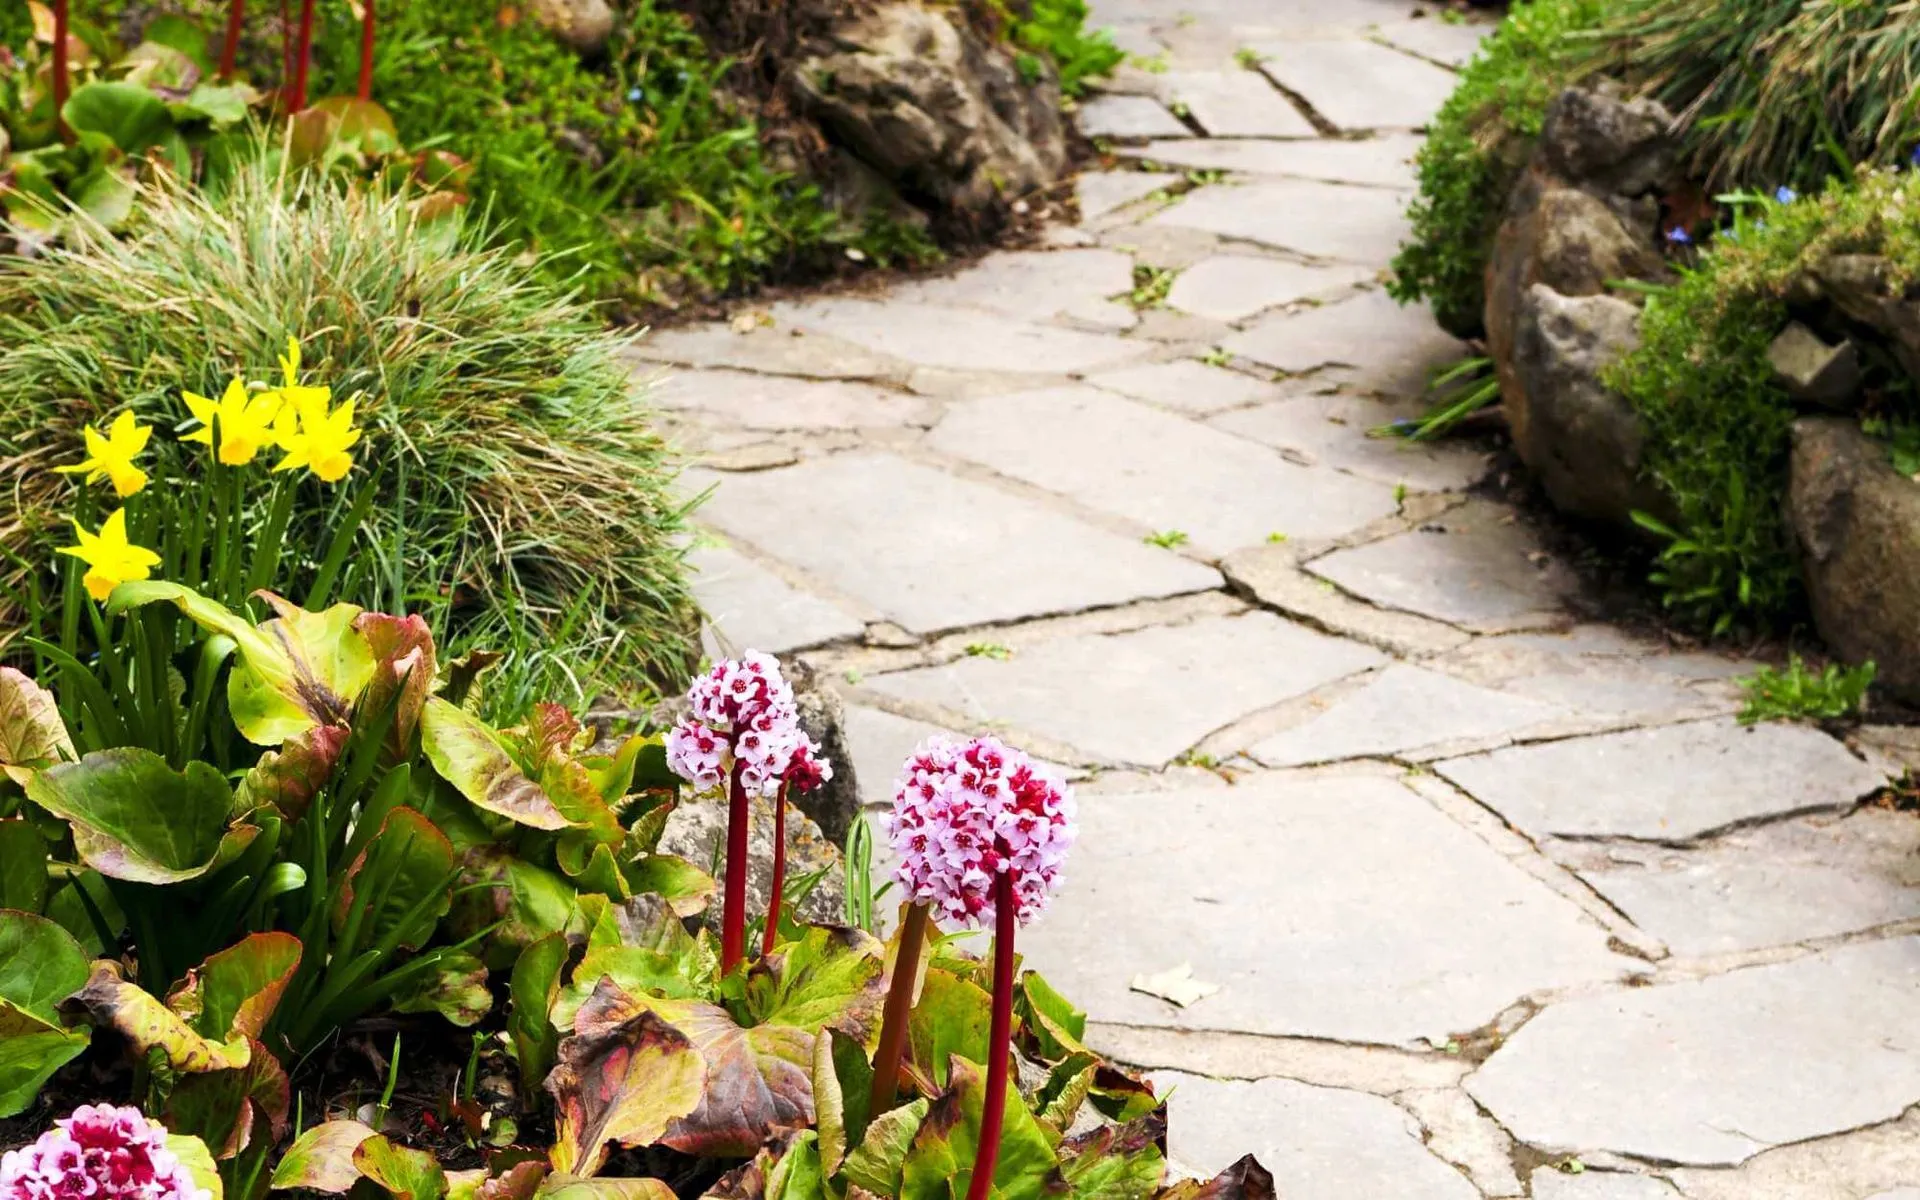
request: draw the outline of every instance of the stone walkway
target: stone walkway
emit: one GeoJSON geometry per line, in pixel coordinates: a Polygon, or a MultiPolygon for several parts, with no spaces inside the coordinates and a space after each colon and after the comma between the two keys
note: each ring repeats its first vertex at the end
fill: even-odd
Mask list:
{"type": "Polygon", "coordinates": [[[648,337],[637,351],[691,453],[713,543],[695,554],[718,645],[802,655],[841,684],[864,798],[883,803],[900,760],[936,729],[995,733],[1077,777],[1083,828],[1063,897],[1023,943],[1029,961],[1090,1010],[1095,1045],[1174,1087],[1172,1154],[1198,1172],[1255,1151],[1291,1200],[1447,1200],[1528,1195],[1553,1200],[1859,1200],[1920,1194],[1920,820],[1856,803],[1880,785],[1889,764],[1806,726],[1737,726],[1739,660],[1669,649],[1570,615],[1575,582],[1507,508],[1471,494],[1489,463],[1469,445],[1415,448],[1367,437],[1368,428],[1419,411],[1423,375],[1464,349],[1379,291],[1380,271],[1403,235],[1411,150],[1482,29],[1411,17],[1407,0],[1181,0],[1099,0],[1098,19],[1165,72],[1130,69],[1080,117],[1143,167],[1080,178],[1081,226],[1051,230],[1049,250],[996,253],[961,273],[872,295],[817,298],[648,337]],[[1181,1009],[1129,984],[1183,966],[1218,990],[1181,1009]],[[1138,266],[1178,272],[1159,307],[1129,304],[1138,266]]]}

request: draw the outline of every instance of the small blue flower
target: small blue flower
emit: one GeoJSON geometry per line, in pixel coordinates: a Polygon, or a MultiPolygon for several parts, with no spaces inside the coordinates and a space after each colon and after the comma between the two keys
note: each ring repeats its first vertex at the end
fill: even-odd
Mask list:
{"type": "Polygon", "coordinates": [[[1917,168],[1920,168],[1920,146],[1916,146],[1910,157],[1910,164],[1917,168]]]}
{"type": "Polygon", "coordinates": [[[1691,244],[1692,238],[1684,227],[1676,226],[1666,232],[1665,236],[1667,241],[1672,244],[1679,245],[1691,244]]]}
{"type": "Polygon", "coordinates": [[[1737,228],[1728,228],[1718,234],[1720,240],[1731,243],[1737,243],[1739,239],[1737,228]]]}
{"type": "Polygon", "coordinates": [[[642,87],[638,86],[631,87],[625,96],[629,103],[638,103],[642,101],[644,96],[644,91],[642,87]]]}
{"type": "Polygon", "coordinates": [[[1797,198],[1797,193],[1791,188],[1783,185],[1776,189],[1774,199],[1781,204],[1792,204],[1797,198]]]}

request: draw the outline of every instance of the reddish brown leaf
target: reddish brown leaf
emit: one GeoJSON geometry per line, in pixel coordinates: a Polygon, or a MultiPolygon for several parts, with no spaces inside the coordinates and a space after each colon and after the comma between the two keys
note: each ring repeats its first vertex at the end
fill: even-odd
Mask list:
{"type": "Polygon", "coordinates": [[[1210,1182],[1185,1181],[1160,1193],[1161,1200],[1277,1200],[1273,1176],[1250,1154],[1242,1157],[1210,1182]]]}
{"type": "Polygon", "coordinates": [[[223,1043],[201,1036],[184,1019],[126,978],[118,962],[98,960],[86,986],[74,997],[99,1023],[113,1027],[139,1052],[158,1047],[171,1067],[182,1073],[222,1071],[245,1067],[250,1059],[250,1046],[245,1036],[223,1043]]]}
{"type": "Polygon", "coordinates": [[[360,706],[364,714],[381,714],[392,704],[395,716],[385,742],[390,759],[404,755],[411,747],[421,713],[435,681],[437,670],[436,650],[429,627],[418,614],[403,617],[367,612],[357,618],[353,628],[364,637],[376,663],[373,674],[360,706]]]}
{"type": "Polygon", "coordinates": [[[550,1160],[557,1171],[583,1177],[593,1175],[603,1166],[612,1144],[635,1147],[657,1143],[673,1122],[695,1111],[701,1102],[705,1067],[686,1036],[647,1008],[633,1004],[611,981],[605,981],[576,1017],[575,1034],[559,1043],[557,1063],[544,1084],[556,1104],[556,1137],[550,1160]]]}
{"type": "Polygon", "coordinates": [[[320,725],[286,739],[279,749],[266,752],[243,778],[241,786],[242,797],[247,804],[272,806],[289,821],[297,821],[306,811],[313,798],[330,779],[350,733],[345,725],[320,725]]]}

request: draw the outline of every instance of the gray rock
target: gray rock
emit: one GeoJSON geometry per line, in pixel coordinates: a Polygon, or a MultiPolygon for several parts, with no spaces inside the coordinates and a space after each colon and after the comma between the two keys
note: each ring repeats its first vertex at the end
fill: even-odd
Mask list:
{"type": "Polygon", "coordinates": [[[1079,119],[1081,129],[1087,136],[1127,140],[1191,136],[1191,131],[1156,100],[1150,97],[1130,95],[1099,95],[1085,102],[1080,106],[1079,119]]]}
{"type": "Polygon", "coordinates": [[[1294,465],[1269,448],[1084,385],[955,402],[928,439],[932,447],[1137,523],[1146,531],[1181,530],[1202,553],[1219,554],[1261,543],[1274,531],[1310,538],[1334,537],[1396,511],[1390,486],[1294,465]]]}
{"type": "Polygon", "coordinates": [[[1222,255],[1207,258],[1185,270],[1176,278],[1166,300],[1169,307],[1219,321],[1236,322],[1273,307],[1308,299],[1339,299],[1358,286],[1372,280],[1375,272],[1360,266],[1315,267],[1262,256],[1222,255]]]}
{"type": "Polygon", "coordinates": [[[1189,228],[1291,250],[1299,254],[1378,267],[1390,261],[1408,230],[1404,217],[1405,196],[1384,189],[1347,187],[1306,180],[1267,179],[1242,185],[1205,187],[1188,194],[1172,207],[1148,219],[1145,225],[1189,228]]]}
{"type": "Polygon", "coordinates": [[[1894,469],[1883,446],[1864,435],[1850,418],[1803,418],[1795,423],[1786,509],[1800,549],[1800,559],[1818,631],[1833,651],[1849,662],[1877,663],[1877,683],[1905,701],[1920,702],[1920,486],[1894,469]]]}
{"type": "Polygon", "coordinates": [[[1056,903],[1020,940],[1027,963],[1102,1022],[1404,1045],[1481,1027],[1524,994],[1620,978],[1636,964],[1607,950],[1605,931],[1576,907],[1393,778],[1352,774],[1314,777],[1264,776],[1225,786],[1082,798],[1079,837],[1056,903]],[[1132,977],[1182,965],[1222,990],[1183,1010],[1128,989],[1132,977]]]}
{"type": "Polygon", "coordinates": [[[1812,275],[1818,291],[1847,316],[1889,337],[1901,365],[1911,375],[1920,375],[1920,301],[1894,289],[1892,263],[1878,256],[1848,254],[1832,256],[1815,265],[1812,275]]]}
{"type": "MultiPolygon", "coordinates": [[[[791,881],[824,869],[826,874],[799,906],[798,915],[803,921],[836,924],[844,921],[845,882],[840,851],[805,812],[790,804],[785,819],[787,842],[786,878],[791,881]]],[[[677,855],[710,872],[721,886],[702,918],[715,931],[720,927],[729,805],[723,796],[684,798],[669,816],[658,847],[660,852],[677,855]]],[[[756,798],[750,804],[747,912],[749,920],[765,915],[771,893],[774,811],[772,801],[756,798]]]]}
{"type": "Polygon", "coordinates": [[[1154,141],[1134,152],[1144,160],[1176,166],[1253,175],[1268,175],[1407,190],[1418,184],[1411,162],[1421,143],[1414,135],[1392,134],[1357,140],[1254,140],[1250,139],[1154,141]]]}
{"type": "Polygon", "coordinates": [[[952,712],[966,725],[1000,724],[1012,735],[1037,734],[1111,764],[1160,767],[1213,732],[1253,712],[1383,662],[1381,654],[1365,646],[1320,634],[1261,611],[1113,634],[1088,634],[1022,647],[1006,662],[982,657],[873,677],[863,685],[874,692],[952,712]]]}
{"type": "Polygon", "coordinates": [[[783,666],[793,689],[802,730],[812,739],[824,757],[833,765],[833,777],[818,791],[797,794],[794,802],[818,826],[820,833],[835,846],[844,844],[847,832],[860,813],[862,803],[858,775],[858,762],[851,747],[845,708],[837,691],[802,659],[789,659],[783,666]]]}
{"type": "Polygon", "coordinates": [[[1260,73],[1242,69],[1223,71],[1174,71],[1162,78],[1164,93],[1172,102],[1184,105],[1193,119],[1213,138],[1314,138],[1317,132],[1312,124],[1260,73]]]}
{"type": "Polygon", "coordinates": [[[1467,1180],[1424,1148],[1418,1124],[1389,1100],[1359,1092],[1312,1086],[1287,1079],[1223,1081],[1161,1070],[1149,1076],[1159,1093],[1171,1095],[1168,1128],[1168,1155],[1173,1162],[1209,1178],[1250,1152],[1273,1174],[1279,1191],[1290,1200],[1353,1200],[1357,1197],[1394,1197],[1398,1200],[1478,1200],[1479,1194],[1467,1180]]]}
{"type": "Polygon", "coordinates": [[[1439,763],[1435,769],[1530,836],[1609,837],[1680,843],[1752,820],[1804,812],[1845,810],[1884,782],[1879,774],[1852,756],[1838,741],[1813,728],[1782,724],[1741,725],[1722,719],[1510,748],[1439,763]]]}
{"type": "Polygon", "coordinates": [[[1856,345],[1848,338],[1836,345],[1829,345],[1801,322],[1790,322],[1769,347],[1768,359],[1776,381],[1796,399],[1842,410],[1849,408],[1861,381],[1861,370],[1856,345]]]}
{"type": "Polygon", "coordinates": [[[1256,43],[1252,48],[1263,57],[1259,68],[1285,89],[1304,98],[1319,115],[1345,131],[1391,128],[1406,129],[1424,127],[1458,84],[1454,73],[1372,41],[1350,40],[1294,40],[1256,43]]]}
{"type": "Polygon", "coordinates": [[[1577,1173],[1569,1173],[1545,1166],[1536,1168],[1532,1175],[1532,1200],[1675,1200],[1679,1194],[1666,1182],[1656,1177],[1587,1170],[1577,1173]]]}
{"type": "Polygon", "coordinates": [[[800,60],[787,75],[803,102],[836,137],[893,184],[964,213],[996,213],[1013,200],[1053,184],[1066,166],[1065,136],[1056,87],[1025,81],[1011,54],[940,9],[900,3],[869,8],[851,7],[826,40],[832,49],[800,60]]]}
{"type": "Polygon", "coordinates": [[[716,630],[719,647],[731,653],[752,649],[777,654],[861,636],[866,623],[829,602],[797,588],[730,548],[697,546],[686,558],[694,572],[691,582],[696,600],[716,630]]]}
{"type": "Polygon", "coordinates": [[[1673,115],[1649,97],[1627,101],[1607,89],[1575,87],[1563,90],[1547,107],[1537,150],[1543,166],[1563,181],[1592,188],[1595,192],[1633,197],[1652,191],[1672,174],[1678,149],[1673,115]]]}
{"type": "Polygon", "coordinates": [[[1267,767],[1287,767],[1359,757],[1397,756],[1450,742],[1484,742],[1566,714],[1562,708],[1481,687],[1415,666],[1397,663],[1368,680],[1357,690],[1328,703],[1299,724],[1255,744],[1249,752],[1267,767]]]}
{"type": "Polygon", "coordinates": [[[1603,372],[1638,345],[1639,308],[1605,294],[1569,298],[1538,282],[1527,289],[1516,317],[1512,367],[1515,393],[1505,397],[1515,450],[1537,476],[1556,507],[1573,515],[1631,529],[1633,510],[1666,515],[1671,505],[1653,484],[1643,478],[1645,427],[1629,402],[1603,381],[1603,372]]]}
{"type": "Polygon", "coordinates": [[[535,0],[530,10],[535,22],[573,49],[587,55],[596,54],[604,48],[614,28],[615,13],[606,0],[535,0]]]}
{"type": "Polygon", "coordinates": [[[1467,1089],[1519,1140],[1550,1154],[1602,1151],[1685,1165],[1732,1165],[1777,1146],[1893,1119],[1920,1100],[1920,1043],[1914,1038],[1912,1012],[1920,991],[1920,937],[1856,944],[1779,964],[1748,968],[1701,980],[1574,999],[1551,1006],[1519,1030],[1467,1082],[1467,1089]]]}
{"type": "Polygon", "coordinates": [[[996,621],[1006,621],[1219,587],[1219,573],[1196,562],[1098,529],[997,489],[884,454],[854,452],[779,470],[729,477],[701,510],[701,519],[729,535],[758,546],[880,612],[910,631],[922,634],[996,621]]]}

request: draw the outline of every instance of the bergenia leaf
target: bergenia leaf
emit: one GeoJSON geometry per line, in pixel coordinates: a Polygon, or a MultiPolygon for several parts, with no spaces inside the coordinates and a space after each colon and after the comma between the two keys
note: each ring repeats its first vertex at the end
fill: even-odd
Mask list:
{"type": "Polygon", "coordinates": [[[1052,1192],[1063,1191],[1074,1200],[1148,1200],[1156,1194],[1164,1177],[1166,1164],[1160,1148],[1167,1134],[1163,1109],[1124,1125],[1106,1125],[1061,1142],[1057,1150],[1060,1163],[1052,1192]]]}
{"type": "Polygon", "coordinates": [[[916,1135],[930,1108],[932,1102],[923,1098],[880,1114],[871,1120],[863,1137],[846,1158],[841,1174],[848,1182],[878,1196],[889,1197],[901,1195],[903,1167],[916,1135]]]}
{"type": "Polygon", "coordinates": [[[559,1036],[550,1015],[560,992],[561,973],[570,951],[565,937],[557,931],[531,944],[514,963],[509,987],[510,1005],[506,1028],[512,1039],[524,1092],[530,1092],[545,1080],[556,1058],[559,1036]]]}
{"type": "Polygon", "coordinates": [[[300,939],[282,931],[250,935],[231,947],[211,955],[168,994],[165,1004],[205,1037],[223,1042],[238,1037],[259,1039],[302,959],[300,939]]]}
{"type": "Polygon", "coordinates": [[[1070,1128],[1087,1099],[1096,1078],[1099,1061],[1092,1053],[1076,1053],[1063,1060],[1052,1069],[1046,1082],[1035,1096],[1033,1105],[1037,1118],[1056,1140],[1070,1128]]]}
{"type": "Polygon", "coordinates": [[[50,845],[33,823],[23,818],[0,819],[0,908],[38,914],[46,911],[52,884],[48,869],[50,845]]]}
{"type": "Polygon", "coordinates": [[[70,737],[59,714],[56,698],[20,671],[0,665],[0,770],[23,786],[32,771],[77,757],[70,737]]]}
{"type": "Polygon", "coordinates": [[[88,1046],[89,1031],[65,1029],[55,1007],[85,985],[88,969],[85,953],[69,934],[52,920],[24,912],[0,909],[0,1117],[15,1115],[29,1107],[48,1078],[88,1046]]]}
{"type": "Polygon", "coordinates": [[[283,741],[278,749],[267,751],[243,777],[238,791],[242,808],[265,806],[273,807],[288,821],[299,821],[315,796],[330,781],[352,731],[342,725],[316,725],[283,741]]]}
{"type": "Polygon", "coordinates": [[[254,1041],[247,1066],[235,1070],[185,1075],[175,1082],[168,1097],[165,1122],[170,1130],[199,1137],[219,1160],[231,1159],[256,1141],[275,1143],[286,1135],[290,1110],[290,1085],[285,1069],[264,1045],[254,1041]]]}
{"type": "Polygon", "coordinates": [[[719,962],[711,944],[688,933],[672,908],[658,897],[643,894],[617,905],[600,896],[583,895],[579,899],[579,913],[586,930],[588,948],[573,974],[573,983],[562,991],[551,1009],[554,1022],[562,1028],[571,1028],[578,1012],[603,978],[610,979],[629,995],[648,993],[677,998],[705,998],[711,993],[719,962]]]}
{"type": "Polygon", "coordinates": [[[209,1200],[222,1200],[224,1193],[223,1182],[217,1165],[207,1146],[195,1136],[169,1132],[166,1137],[166,1148],[187,1171],[196,1188],[206,1192],[209,1200]]]}
{"type": "MultiPolygon", "coordinates": [[[[966,1196],[978,1152],[986,1086],[983,1067],[955,1055],[950,1064],[948,1090],[934,1100],[914,1138],[902,1169],[901,1194],[917,1196],[941,1195],[946,1188],[956,1197],[966,1196]]],[[[1000,1147],[993,1178],[993,1191],[1006,1196],[1040,1196],[1046,1181],[1058,1164],[1054,1151],[1022,1099],[1013,1080],[1009,1079],[1000,1147]]]]}
{"type": "Polygon", "coordinates": [[[247,1066],[252,1050],[245,1036],[222,1042],[203,1037],[180,1016],[138,986],[126,980],[119,964],[110,960],[95,961],[90,979],[76,997],[98,1024],[115,1028],[138,1053],[157,1048],[174,1070],[185,1073],[231,1070],[247,1066]]]}
{"type": "MultiPolygon", "coordinates": [[[[715,878],[691,862],[676,855],[642,852],[629,859],[620,869],[627,889],[634,895],[651,894],[665,899],[680,918],[696,916],[706,911],[719,887],[715,878]]],[[[630,840],[628,850],[634,848],[630,840]]]]}
{"type": "Polygon", "coordinates": [[[450,907],[455,858],[451,843],[427,818],[409,807],[390,810],[376,835],[347,869],[332,919],[337,934],[352,933],[354,947],[369,946],[401,928],[399,946],[411,949],[421,946],[450,907]],[[357,908],[361,910],[357,930],[348,930],[357,908]],[[356,904],[356,896],[365,891],[364,904],[356,904]],[[430,900],[425,910],[418,910],[422,900],[430,900]]]}
{"type": "Polygon", "coordinates": [[[809,926],[799,940],[784,943],[775,953],[755,962],[745,978],[744,1017],[753,1024],[778,1024],[811,1029],[835,1028],[863,1043],[878,1036],[879,1015],[886,999],[882,943],[869,934],[854,928],[809,926]]]}
{"type": "Polygon", "coordinates": [[[489,973],[484,963],[472,954],[463,951],[442,955],[435,969],[424,975],[409,988],[393,998],[394,1011],[405,1013],[435,1012],[456,1026],[469,1027],[486,1017],[492,1008],[493,998],[488,986],[489,973]]]}
{"type": "Polygon", "coordinates": [[[811,1071],[814,1037],[810,1032],[789,1026],[766,1024],[743,1030],[722,1007],[698,1001],[647,997],[641,1000],[688,1037],[707,1065],[705,1092],[699,1107],[671,1127],[661,1142],[685,1153],[711,1157],[745,1155],[777,1133],[808,1127],[813,1122],[811,1071]]]}
{"type": "Polygon", "coordinates": [[[436,696],[425,704],[421,725],[422,748],[438,774],[477,807],[539,830],[557,831],[571,824],[539,785],[527,777],[502,744],[500,734],[473,715],[436,696]]]}
{"type": "Polygon", "coordinates": [[[0,1117],[16,1116],[33,1105],[41,1088],[56,1071],[84,1051],[91,1040],[85,1028],[69,1030],[41,1015],[25,1011],[8,1000],[0,999],[0,1117]]]}
{"type": "Polygon", "coordinates": [[[819,1152],[823,1170],[830,1176],[838,1172],[849,1151],[864,1136],[868,1119],[873,1071],[865,1050],[853,1039],[837,1030],[827,1029],[817,1037],[811,1077],[815,1105],[819,1152]]]}
{"type": "Polygon", "coordinates": [[[927,969],[920,995],[907,1022],[910,1061],[938,1087],[946,1087],[948,1062],[956,1054],[975,1062],[986,1059],[991,1020],[992,996],[978,986],[938,967],[927,969]]]}
{"type": "Polygon", "coordinates": [[[1185,1181],[1158,1194],[1165,1200],[1276,1200],[1274,1178],[1250,1153],[1238,1160],[1211,1181],[1185,1181]]]}
{"type": "Polygon", "coordinates": [[[647,1178],[585,1179],[557,1174],[548,1176],[534,1194],[540,1200],[676,1200],[676,1192],[662,1180],[647,1178]]]}
{"type": "Polygon", "coordinates": [[[356,619],[354,628],[366,642],[374,660],[374,670],[362,704],[363,712],[380,713],[393,708],[393,722],[386,741],[390,760],[397,761],[408,756],[423,708],[434,684],[437,671],[436,649],[430,629],[418,614],[401,617],[371,612],[362,614],[356,619]]]}
{"type": "Polygon", "coordinates": [[[766,1200],[828,1200],[827,1173],[823,1168],[817,1134],[813,1131],[803,1131],[792,1138],[767,1173],[766,1200]]]}
{"type": "Polygon", "coordinates": [[[361,1177],[353,1156],[360,1144],[376,1135],[371,1128],[355,1120],[334,1120],[312,1127],[301,1134],[282,1157],[271,1178],[272,1189],[303,1189],[335,1194],[347,1193],[361,1177]]]}
{"type": "Polygon", "coordinates": [[[1050,986],[1037,972],[1027,971],[1022,974],[1014,1003],[1025,1034],[1023,1046],[1042,1062],[1058,1062],[1073,1054],[1086,1052],[1084,1042],[1086,1016],[1050,986]]]}
{"type": "Polygon", "coordinates": [[[124,747],[90,753],[78,761],[36,772],[27,785],[29,799],[72,825],[77,849],[88,864],[108,877],[163,885],[202,876],[223,853],[223,842],[253,836],[251,826],[231,827],[235,806],[233,793],[216,767],[196,760],[177,773],[158,755],[139,747],[124,747]]]}
{"type": "Polygon", "coordinates": [[[445,1172],[430,1152],[398,1146],[383,1135],[376,1134],[361,1141],[353,1152],[353,1162],[363,1176],[387,1191],[396,1200],[441,1200],[446,1196],[448,1184],[445,1172]]]}
{"type": "Polygon", "coordinates": [[[461,858],[461,872],[449,924],[456,939],[493,927],[480,952],[490,968],[509,969],[527,948],[548,935],[565,929],[575,910],[576,893],[564,878],[552,871],[519,858],[504,846],[488,845],[467,850],[461,858]]]}
{"type": "Polygon", "coordinates": [[[612,984],[607,984],[577,1015],[574,1034],[560,1043],[557,1063],[544,1084],[555,1103],[556,1133],[550,1160],[558,1172],[586,1177],[598,1172],[613,1145],[636,1147],[658,1143],[671,1125],[696,1110],[702,1100],[706,1067],[687,1036],[649,1009],[634,1004],[612,984]]]}

